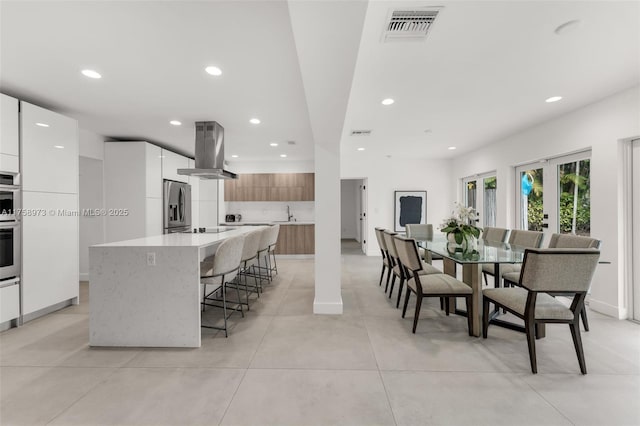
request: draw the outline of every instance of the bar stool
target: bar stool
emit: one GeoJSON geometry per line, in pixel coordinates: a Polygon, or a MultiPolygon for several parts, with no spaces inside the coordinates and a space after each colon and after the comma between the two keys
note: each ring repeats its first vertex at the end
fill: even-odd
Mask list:
{"type": "Polygon", "coordinates": [[[256,261],[258,262],[254,269],[258,269],[256,275],[261,281],[264,280],[271,281],[272,277],[270,268],[268,266],[269,250],[272,238],[272,233],[271,226],[269,226],[264,228],[261,232],[261,236],[258,249],[256,261]]]}
{"type": "Polygon", "coordinates": [[[274,224],[276,225],[271,226],[270,238],[269,243],[268,258],[270,271],[276,274],[278,273],[276,260],[275,253],[278,238],[279,234],[280,226],[279,224],[274,224]],[[271,260],[270,256],[274,257],[273,258],[273,265],[271,265],[271,260]]]}
{"type": "MultiPolygon", "coordinates": [[[[200,265],[201,271],[201,283],[203,287],[203,296],[201,304],[203,313],[206,306],[218,307],[223,309],[224,321],[224,327],[219,327],[211,325],[205,325],[201,324],[201,327],[221,330],[225,330],[225,337],[228,337],[227,320],[234,312],[239,310],[243,318],[242,304],[237,303],[231,313],[227,314],[227,300],[226,296],[228,283],[235,278],[240,267],[245,236],[237,236],[225,240],[219,245],[214,255],[205,259],[200,265]],[[207,292],[207,286],[214,286],[213,291],[207,292]],[[222,302],[222,305],[217,304],[213,302],[222,302]],[[221,298],[215,295],[221,293],[221,298]]],[[[240,295],[238,287],[236,286],[238,301],[240,301],[240,295]]]]}
{"type": "Polygon", "coordinates": [[[262,229],[257,229],[245,235],[245,239],[242,253],[240,270],[238,276],[237,284],[240,285],[240,277],[244,278],[244,286],[246,297],[246,304],[249,311],[249,290],[248,277],[252,277],[255,279],[255,283],[252,287],[256,292],[259,298],[262,288],[255,272],[255,265],[258,255],[259,246],[262,235],[262,229]]]}

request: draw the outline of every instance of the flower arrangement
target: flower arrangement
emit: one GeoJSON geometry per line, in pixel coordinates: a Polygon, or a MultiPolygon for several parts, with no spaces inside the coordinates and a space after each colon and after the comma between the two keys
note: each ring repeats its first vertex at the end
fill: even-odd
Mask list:
{"type": "Polygon", "coordinates": [[[452,215],[448,218],[444,220],[440,227],[442,232],[447,234],[448,239],[450,235],[457,245],[468,245],[475,239],[479,238],[481,230],[481,228],[475,226],[478,215],[476,211],[473,207],[465,207],[458,203],[455,203],[456,210],[452,212],[452,215]]]}

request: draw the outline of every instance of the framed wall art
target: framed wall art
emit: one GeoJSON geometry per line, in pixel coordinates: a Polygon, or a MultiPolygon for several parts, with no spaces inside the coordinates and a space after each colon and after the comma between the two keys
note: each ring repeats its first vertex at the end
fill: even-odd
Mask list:
{"type": "Polygon", "coordinates": [[[395,223],[394,228],[395,232],[405,232],[405,228],[407,224],[426,224],[426,215],[427,191],[395,191],[395,204],[394,215],[395,223]]]}

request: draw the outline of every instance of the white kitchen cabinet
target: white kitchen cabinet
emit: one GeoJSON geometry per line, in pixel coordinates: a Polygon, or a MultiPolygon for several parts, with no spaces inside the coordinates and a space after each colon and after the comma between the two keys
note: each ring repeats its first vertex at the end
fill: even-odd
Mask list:
{"type": "Polygon", "coordinates": [[[18,318],[20,314],[19,307],[19,284],[13,284],[0,288],[0,324],[18,318]]]}
{"type": "Polygon", "coordinates": [[[0,154],[15,156],[19,156],[19,101],[16,99],[0,93],[0,154]]]}
{"type": "Polygon", "coordinates": [[[19,171],[19,100],[0,93],[0,171],[18,173],[19,171]]]}
{"type": "Polygon", "coordinates": [[[77,194],[78,190],[78,128],[77,121],[68,117],[22,101],[20,107],[21,148],[22,164],[22,187],[24,191],[54,192],[58,193],[77,194]]]}
{"type": "Polygon", "coordinates": [[[105,192],[105,205],[108,213],[113,209],[116,214],[108,214],[106,218],[106,238],[107,242],[119,241],[161,234],[163,230],[162,219],[162,152],[161,148],[143,141],[132,142],[105,142],[104,172],[105,192]],[[126,210],[126,214],[119,214],[122,210],[126,210]]]}
{"type": "Polygon", "coordinates": [[[189,177],[185,175],[179,175],[177,172],[178,169],[184,169],[189,168],[189,160],[188,158],[167,150],[162,149],[162,175],[163,179],[167,179],[185,183],[189,183],[189,177]]]}
{"type": "Polygon", "coordinates": [[[79,297],[79,273],[78,264],[79,260],[78,229],[78,194],[72,194],[35,192],[24,191],[22,201],[24,210],[40,213],[24,216],[22,223],[23,245],[23,274],[22,278],[23,298],[23,315],[27,315],[50,306],[79,297]]]}

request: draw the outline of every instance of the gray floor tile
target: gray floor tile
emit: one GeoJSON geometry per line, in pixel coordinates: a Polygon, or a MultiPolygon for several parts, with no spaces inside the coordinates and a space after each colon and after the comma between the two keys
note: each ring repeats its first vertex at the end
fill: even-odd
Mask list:
{"type": "Polygon", "coordinates": [[[73,404],[89,391],[114,373],[115,369],[98,368],[23,367],[0,367],[0,379],[2,383],[2,398],[0,402],[0,424],[7,425],[40,425],[45,424],[73,404]]]}
{"type": "Polygon", "coordinates": [[[75,404],[55,419],[51,424],[58,425],[179,425],[218,424],[244,373],[244,370],[221,369],[198,369],[194,368],[170,369],[122,368],[87,394],[75,404]]]}
{"type": "Polygon", "coordinates": [[[222,422],[223,425],[393,425],[394,422],[378,371],[319,371],[297,370],[248,370],[222,422]]]}
{"type": "Polygon", "coordinates": [[[580,425],[607,426],[623,425],[628,426],[640,424],[640,376],[632,375],[626,376],[589,374],[584,376],[572,374],[555,375],[540,374],[523,376],[523,380],[527,383],[575,424],[580,425]]]}
{"type": "Polygon", "coordinates": [[[247,368],[266,332],[267,328],[273,317],[263,316],[247,313],[247,317],[243,319],[236,315],[230,325],[229,335],[226,339],[223,332],[202,332],[201,348],[151,348],[145,349],[127,364],[127,367],[215,367],[236,368],[247,368]]]}
{"type": "Polygon", "coordinates": [[[421,320],[417,334],[411,334],[412,320],[374,318],[364,318],[374,352],[380,369],[385,370],[453,371],[489,372],[496,371],[509,371],[509,368],[483,346],[480,339],[468,335],[466,322],[466,318],[458,316],[443,316],[439,318],[421,320]]]}
{"type": "Polygon", "coordinates": [[[297,368],[320,369],[376,369],[376,363],[365,328],[359,317],[320,315],[307,315],[303,316],[285,316],[275,317],[260,346],[250,368],[297,368]]]}
{"type": "Polygon", "coordinates": [[[569,425],[572,423],[526,384],[519,375],[494,373],[449,373],[427,372],[381,372],[396,420],[398,425],[544,425],[569,425]]]}

